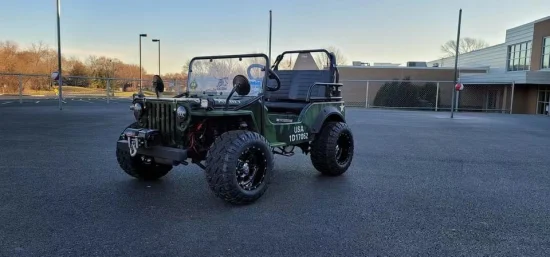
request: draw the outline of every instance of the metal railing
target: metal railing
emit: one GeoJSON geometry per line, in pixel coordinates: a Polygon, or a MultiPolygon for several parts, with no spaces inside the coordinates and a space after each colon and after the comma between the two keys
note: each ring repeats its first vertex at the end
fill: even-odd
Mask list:
{"type": "MultiPolygon", "coordinates": [[[[402,109],[417,110],[440,111],[450,111],[452,96],[455,85],[453,81],[397,80],[340,80],[344,85],[342,88],[342,95],[348,106],[356,107],[402,109]]],[[[456,93],[454,111],[484,112],[495,112],[510,113],[512,110],[513,101],[512,103],[514,88],[513,83],[507,84],[465,84],[463,90],[456,93]]]]}
{"type": "MultiPolygon", "coordinates": [[[[63,82],[62,93],[63,98],[80,97],[97,97],[106,98],[107,101],[112,98],[128,98],[140,91],[140,79],[132,78],[116,78],[94,77],[70,76],[64,76],[62,82],[63,82]]],[[[9,97],[18,99],[21,104],[24,99],[31,99],[47,97],[54,97],[59,98],[58,85],[58,81],[52,79],[49,74],[31,74],[9,73],[0,73],[0,87],[1,97],[9,97]]],[[[180,79],[163,79],[165,87],[165,91],[163,95],[167,96],[180,94],[186,90],[186,80],[180,79]]],[[[146,95],[155,95],[152,80],[141,79],[141,91],[146,95]]]]}

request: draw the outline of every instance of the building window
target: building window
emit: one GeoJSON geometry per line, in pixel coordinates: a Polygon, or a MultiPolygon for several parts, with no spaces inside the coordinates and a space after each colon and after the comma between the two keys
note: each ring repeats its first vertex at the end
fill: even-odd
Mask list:
{"type": "Polygon", "coordinates": [[[526,42],[520,43],[513,45],[508,45],[508,64],[507,71],[524,71],[530,69],[531,55],[531,48],[532,42],[528,41],[526,42]]]}
{"type": "Polygon", "coordinates": [[[546,37],[544,38],[543,39],[543,44],[542,53],[543,51],[542,59],[542,63],[541,68],[544,69],[550,69],[550,37],[546,37]]]}

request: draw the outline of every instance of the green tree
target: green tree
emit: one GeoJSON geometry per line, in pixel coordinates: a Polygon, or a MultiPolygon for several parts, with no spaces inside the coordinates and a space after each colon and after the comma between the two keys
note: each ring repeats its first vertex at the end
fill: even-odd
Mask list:
{"type": "Polygon", "coordinates": [[[374,100],[374,106],[389,107],[403,107],[408,108],[423,107],[434,107],[437,91],[437,83],[429,82],[421,86],[414,85],[409,77],[405,77],[403,80],[394,79],[393,81],[384,83],[377,93],[374,100]]]}

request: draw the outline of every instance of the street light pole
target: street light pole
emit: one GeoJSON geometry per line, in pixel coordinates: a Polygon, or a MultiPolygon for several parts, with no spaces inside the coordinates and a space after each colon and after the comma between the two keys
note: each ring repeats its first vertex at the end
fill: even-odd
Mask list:
{"type": "Polygon", "coordinates": [[[152,42],[158,42],[158,74],[160,77],[160,39],[153,39],[152,42]]]}
{"type": "Polygon", "coordinates": [[[139,64],[140,82],[139,81],[140,89],[140,94],[142,91],[142,68],[141,51],[141,41],[142,37],[147,37],[147,34],[140,34],[139,37],[139,64]]]}
{"type": "Polygon", "coordinates": [[[58,77],[59,89],[59,109],[62,110],[62,82],[62,64],[61,49],[60,28],[60,8],[61,8],[60,4],[60,0],[57,0],[57,31],[58,51],[58,73],[59,79],[58,77]]]}

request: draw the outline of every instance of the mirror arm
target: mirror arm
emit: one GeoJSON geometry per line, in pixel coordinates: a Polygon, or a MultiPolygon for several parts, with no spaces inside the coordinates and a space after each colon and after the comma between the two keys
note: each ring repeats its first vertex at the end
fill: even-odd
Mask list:
{"type": "Polygon", "coordinates": [[[227,110],[228,109],[229,101],[232,96],[235,92],[237,87],[239,86],[237,84],[236,87],[235,85],[226,99],[226,101],[225,105],[224,110],[227,110]]]}

